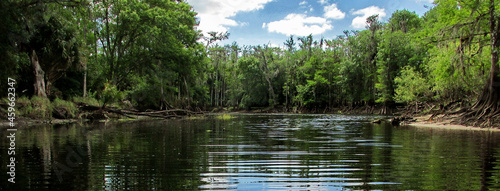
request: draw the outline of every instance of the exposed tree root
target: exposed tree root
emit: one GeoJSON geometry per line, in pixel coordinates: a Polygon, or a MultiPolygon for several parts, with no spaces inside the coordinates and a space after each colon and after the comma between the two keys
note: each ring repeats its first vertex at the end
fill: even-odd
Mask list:
{"type": "Polygon", "coordinates": [[[429,115],[431,116],[425,121],[444,122],[451,124],[470,126],[485,128],[496,128],[500,127],[500,108],[496,107],[495,101],[483,101],[485,100],[489,100],[489,96],[482,97],[482,99],[471,106],[465,103],[465,101],[459,100],[453,101],[447,104],[436,105],[428,104],[418,104],[421,105],[425,105],[425,107],[416,109],[412,108],[408,108],[412,105],[405,109],[406,113],[403,113],[402,116],[429,115]],[[415,109],[419,111],[418,113],[414,113],[415,109]]]}
{"type": "Polygon", "coordinates": [[[471,108],[461,113],[456,121],[459,124],[471,126],[475,126],[483,128],[500,127],[500,124],[498,123],[500,115],[500,110],[496,106],[495,102],[489,101],[480,101],[471,108]]]}

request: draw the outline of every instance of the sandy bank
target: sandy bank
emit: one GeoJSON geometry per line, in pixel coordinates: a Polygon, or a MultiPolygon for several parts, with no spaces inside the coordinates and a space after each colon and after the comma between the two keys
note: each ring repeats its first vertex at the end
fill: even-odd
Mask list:
{"type": "Polygon", "coordinates": [[[485,131],[495,131],[500,132],[500,128],[496,127],[490,128],[483,128],[471,126],[467,126],[454,124],[451,124],[451,119],[446,119],[438,121],[429,121],[430,115],[425,115],[427,116],[415,117],[416,121],[411,123],[407,124],[409,126],[427,128],[440,128],[445,129],[464,130],[485,131]]]}

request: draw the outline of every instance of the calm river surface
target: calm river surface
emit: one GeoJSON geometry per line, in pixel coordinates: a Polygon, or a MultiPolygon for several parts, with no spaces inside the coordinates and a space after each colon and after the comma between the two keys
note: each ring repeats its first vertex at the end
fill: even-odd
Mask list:
{"type": "Polygon", "coordinates": [[[9,140],[7,131],[2,129],[0,161],[2,166],[0,190],[219,190],[223,189],[246,190],[500,190],[500,133],[496,132],[432,129],[428,128],[396,127],[386,124],[377,125],[369,122],[378,116],[324,115],[288,115],[235,115],[231,117],[214,115],[203,119],[196,119],[108,124],[40,126],[19,129],[16,134],[15,159],[15,184],[9,183],[7,173],[9,140]]]}

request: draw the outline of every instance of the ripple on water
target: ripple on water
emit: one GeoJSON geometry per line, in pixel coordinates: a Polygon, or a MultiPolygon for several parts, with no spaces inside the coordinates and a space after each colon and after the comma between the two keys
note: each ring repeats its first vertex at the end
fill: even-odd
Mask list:
{"type": "MultiPolygon", "coordinates": [[[[209,164],[208,171],[200,174],[202,181],[206,183],[198,188],[203,189],[237,189],[250,190],[254,188],[260,190],[292,190],[296,189],[323,190],[342,189],[346,186],[364,185],[368,183],[357,174],[365,170],[360,163],[359,156],[355,153],[350,154],[346,151],[360,149],[368,146],[379,147],[396,146],[380,142],[380,139],[364,139],[358,136],[360,134],[347,126],[359,125],[359,121],[370,121],[363,117],[349,117],[333,115],[323,115],[318,118],[274,119],[259,122],[249,121],[244,128],[260,140],[280,145],[264,146],[257,142],[245,139],[235,141],[240,143],[235,145],[219,144],[202,145],[210,149],[206,152],[212,159],[209,164]],[[301,136],[301,132],[308,132],[307,136],[301,136]],[[244,160],[247,158],[257,158],[260,160],[244,160]],[[317,155],[323,155],[322,159],[317,159],[317,155]],[[228,158],[233,160],[223,160],[228,158]]],[[[370,184],[378,185],[391,182],[371,182],[370,184]]],[[[376,164],[372,166],[380,166],[376,164]]]]}

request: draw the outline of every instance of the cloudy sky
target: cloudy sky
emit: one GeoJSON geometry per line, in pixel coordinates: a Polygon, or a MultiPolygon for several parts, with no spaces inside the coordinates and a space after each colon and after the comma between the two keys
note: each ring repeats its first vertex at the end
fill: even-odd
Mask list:
{"type": "Polygon", "coordinates": [[[267,44],[283,46],[283,42],[291,35],[297,37],[311,34],[317,39],[323,37],[327,39],[331,39],[343,34],[343,30],[363,30],[365,26],[366,17],[377,14],[383,22],[388,20],[394,11],[405,9],[416,12],[420,17],[429,9],[424,6],[432,7],[432,0],[187,0],[188,3],[193,6],[195,12],[197,12],[200,23],[199,27],[203,32],[216,31],[221,32],[228,31],[230,34],[230,38],[222,42],[222,44],[229,44],[235,41],[240,45],[258,45],[267,44]]]}

